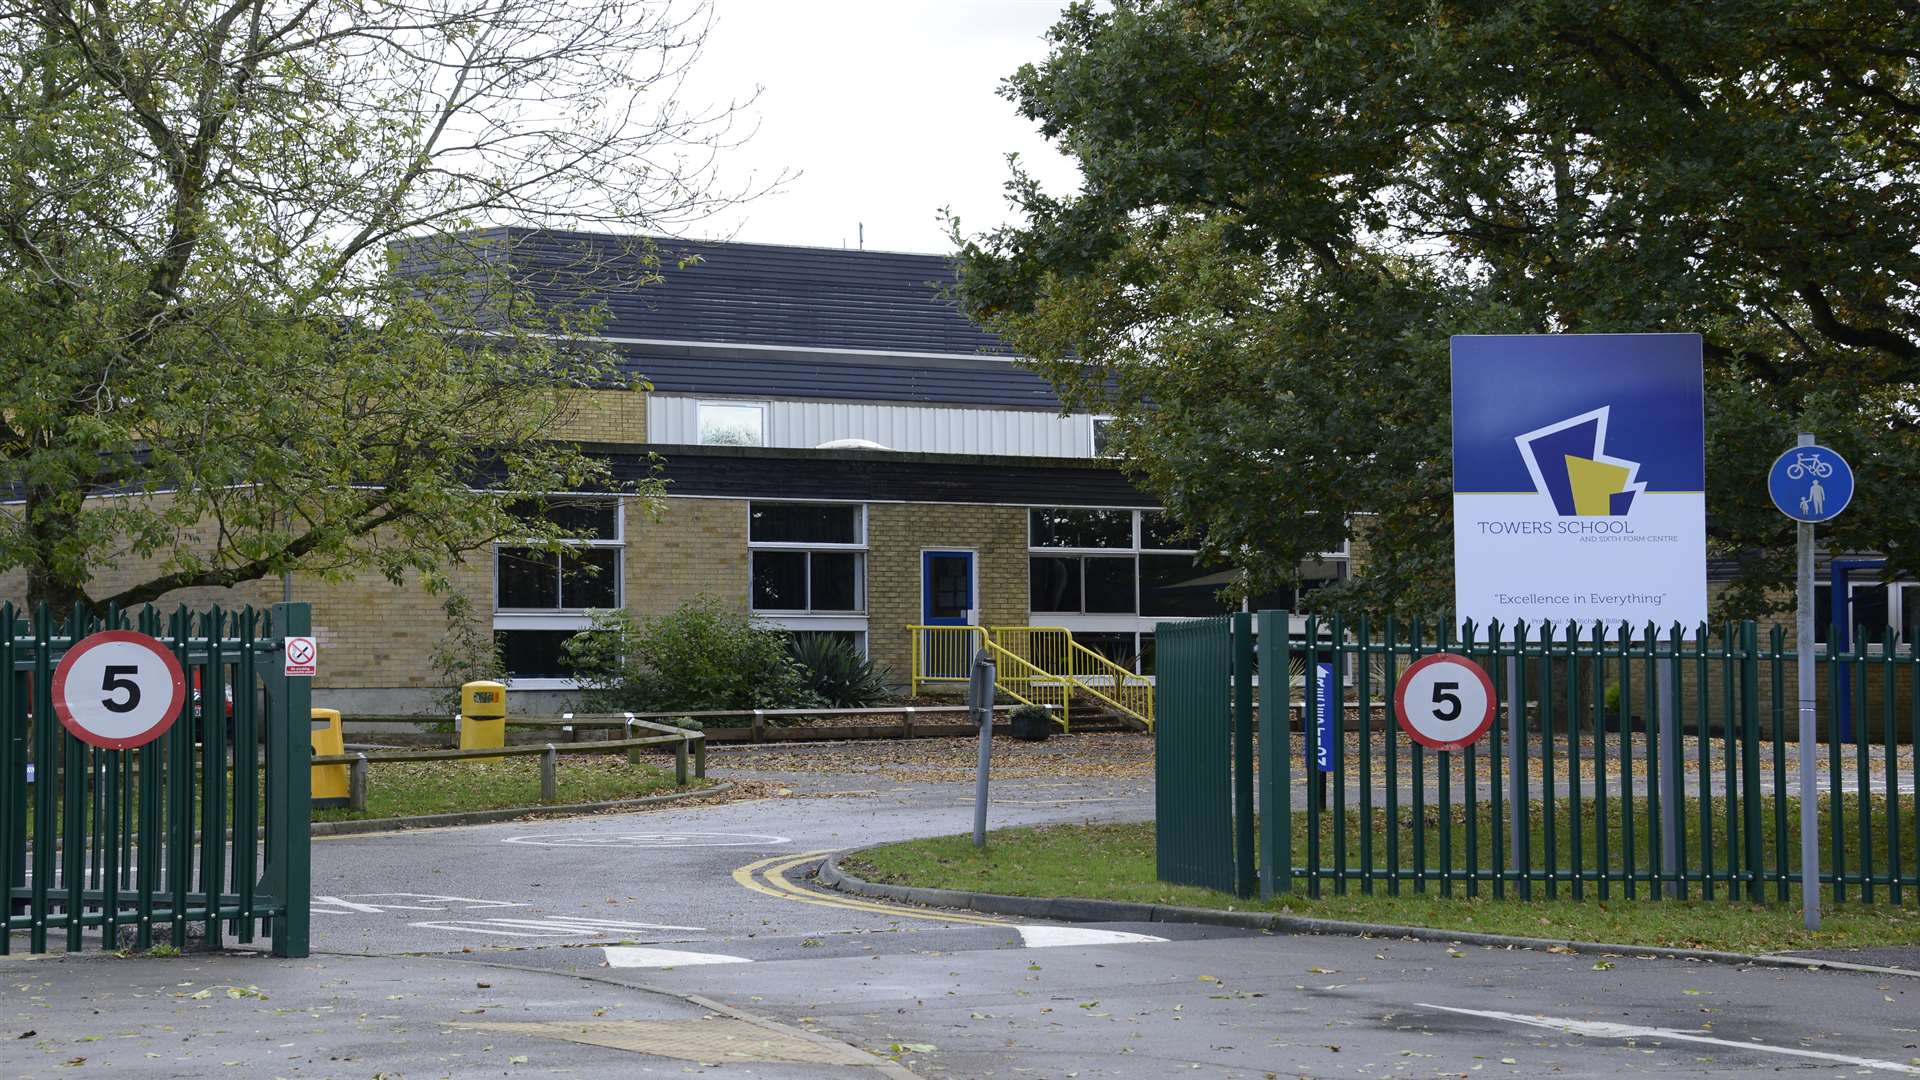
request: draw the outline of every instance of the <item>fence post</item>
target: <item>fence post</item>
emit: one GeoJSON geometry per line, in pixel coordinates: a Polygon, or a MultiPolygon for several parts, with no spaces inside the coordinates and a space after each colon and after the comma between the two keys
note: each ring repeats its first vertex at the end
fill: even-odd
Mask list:
{"type": "Polygon", "coordinates": [[[1239,896],[1250,897],[1256,892],[1254,817],[1253,738],[1253,650],[1251,613],[1239,612],[1232,619],[1234,696],[1231,711],[1234,769],[1235,886],[1239,896]]]}
{"type": "Polygon", "coordinates": [[[542,802],[549,803],[557,801],[557,749],[554,744],[548,743],[541,757],[540,796],[542,802]]]}
{"type": "MultiPolygon", "coordinates": [[[[1761,834],[1762,826],[1759,743],[1759,667],[1757,625],[1748,619],[1741,625],[1742,658],[1740,676],[1742,705],[1741,738],[1742,803],[1745,862],[1748,874],[1748,899],[1758,903],[1764,899],[1763,878],[1764,841],[1761,834]]],[[[1775,791],[1775,798],[1782,798],[1785,792],[1775,791]]]]}
{"type": "Polygon", "coordinates": [[[753,718],[751,726],[751,742],[758,743],[763,741],[764,725],[764,711],[756,708],[753,712],[753,718]]]}
{"type": "MultiPolygon", "coordinates": [[[[635,737],[636,717],[629,711],[625,716],[625,722],[623,728],[623,734],[626,739],[631,739],[635,737]]],[[[627,752],[627,760],[630,765],[639,765],[641,760],[641,751],[639,747],[630,747],[627,752]]]]}
{"type": "Polygon", "coordinates": [[[1290,893],[1292,884],[1291,788],[1290,775],[1291,662],[1289,637],[1290,613],[1269,611],[1259,612],[1260,671],[1267,677],[1260,696],[1260,751],[1259,816],[1261,825],[1259,870],[1262,898],[1271,900],[1276,893],[1290,893]]]}
{"type": "Polygon", "coordinates": [[[704,779],[706,775],[706,741],[704,733],[697,733],[694,738],[695,768],[695,777],[704,779]]]}
{"type": "Polygon", "coordinates": [[[311,612],[308,603],[281,603],[273,605],[273,627],[280,642],[278,662],[270,667],[268,680],[270,705],[269,720],[278,775],[273,778],[277,805],[269,807],[275,866],[273,888],[284,907],[281,916],[273,921],[272,954],[299,959],[309,955],[311,898],[311,761],[310,737],[311,677],[285,675],[285,640],[291,636],[308,636],[311,632],[311,612]]]}
{"type": "Polygon", "coordinates": [[[676,786],[685,787],[688,782],[688,740],[684,737],[675,743],[675,766],[676,786]]]}
{"type": "Polygon", "coordinates": [[[369,764],[365,753],[360,751],[349,765],[349,808],[354,811],[366,811],[367,805],[369,764]]]}

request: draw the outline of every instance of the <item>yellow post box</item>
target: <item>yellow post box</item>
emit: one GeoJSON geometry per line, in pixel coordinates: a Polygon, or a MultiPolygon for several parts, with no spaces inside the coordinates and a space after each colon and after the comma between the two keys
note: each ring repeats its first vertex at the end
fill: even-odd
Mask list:
{"type": "MultiPolygon", "coordinates": [[[[504,747],[505,743],[506,686],[499,681],[482,680],[465,683],[461,691],[460,747],[464,749],[504,747]]],[[[495,758],[472,760],[500,760],[495,758]]]]}
{"type": "MultiPolygon", "coordinates": [[[[317,808],[342,807],[349,805],[349,767],[344,764],[311,766],[310,772],[312,805],[317,808]]],[[[344,754],[341,711],[335,709],[313,708],[310,715],[310,740],[314,756],[344,754]]]]}

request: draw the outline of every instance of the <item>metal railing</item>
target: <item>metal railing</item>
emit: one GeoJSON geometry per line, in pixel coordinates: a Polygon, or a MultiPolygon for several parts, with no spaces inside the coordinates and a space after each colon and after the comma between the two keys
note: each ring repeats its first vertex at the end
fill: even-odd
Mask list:
{"type": "Polygon", "coordinates": [[[284,640],[310,633],[308,604],[279,604],[268,613],[244,609],[107,611],[103,619],[77,607],[63,623],[42,606],[29,625],[10,603],[0,608],[0,669],[10,676],[0,689],[0,952],[11,950],[14,932],[25,931],[28,952],[45,953],[57,935],[68,952],[78,952],[93,933],[103,948],[132,947],[187,946],[189,926],[202,928],[207,946],[217,949],[228,932],[242,943],[267,935],[275,956],[307,956],[310,907],[309,677],[284,675],[284,640]],[[198,693],[157,740],[127,750],[90,746],[62,728],[52,704],[52,676],[63,655],[88,634],[105,629],[134,630],[157,639],[171,652],[198,693]]]}
{"type": "Polygon", "coordinates": [[[1073,686],[1070,679],[1043,669],[992,640],[983,627],[973,626],[940,626],[910,625],[911,651],[911,692],[917,696],[923,685],[956,685],[964,688],[970,678],[973,656],[984,648],[997,662],[996,691],[1022,704],[1057,708],[1054,718],[1063,730],[1070,730],[1070,709],[1073,686]]]}
{"type": "Polygon", "coordinates": [[[1154,679],[1133,671],[1076,641],[1068,629],[1060,627],[1008,626],[988,628],[988,634],[995,643],[1029,661],[1033,666],[1068,679],[1075,690],[1098,699],[1112,709],[1139,721],[1151,729],[1154,722],[1154,679]]]}
{"type": "Polygon", "coordinates": [[[1800,865],[1793,756],[1796,657],[1780,627],[1612,628],[1577,626],[1454,628],[1447,622],[1306,620],[1304,636],[1289,636],[1286,612],[1260,612],[1257,625],[1247,617],[1160,627],[1160,816],[1165,880],[1271,894],[1293,890],[1598,899],[1649,897],[1786,901],[1810,880],[1831,888],[1832,901],[1907,903],[1920,888],[1920,825],[1914,801],[1920,778],[1911,747],[1920,719],[1920,659],[1894,648],[1896,633],[1820,659],[1821,866],[1800,865]],[[1484,669],[1494,689],[1494,730],[1452,753],[1426,748],[1402,734],[1394,718],[1395,681],[1410,664],[1441,651],[1464,655],[1484,669]],[[1329,758],[1324,770],[1305,761],[1307,736],[1288,732],[1295,705],[1315,719],[1322,693],[1344,706],[1331,710],[1329,758]],[[1263,671],[1329,664],[1330,680],[1273,680],[1261,698],[1257,805],[1252,757],[1254,657],[1263,671]],[[1308,781],[1304,810],[1293,805],[1293,775],[1304,768],[1308,781]],[[1249,846],[1258,805],[1259,873],[1249,846]]]}

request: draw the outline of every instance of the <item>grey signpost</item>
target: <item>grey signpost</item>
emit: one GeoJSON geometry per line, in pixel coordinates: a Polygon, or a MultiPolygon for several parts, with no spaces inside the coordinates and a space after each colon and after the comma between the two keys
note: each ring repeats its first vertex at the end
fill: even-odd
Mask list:
{"type": "Polygon", "coordinates": [[[968,690],[968,703],[973,719],[979,726],[979,737],[975,792],[973,843],[977,849],[985,846],[993,710],[996,684],[996,663],[985,649],[976,654],[971,672],[968,690]]]}
{"type": "Polygon", "coordinates": [[[1797,668],[1799,792],[1801,835],[1801,880],[1804,926],[1810,931],[1820,928],[1817,751],[1814,597],[1815,524],[1834,519],[1850,502],[1855,485],[1851,468],[1839,454],[1817,444],[1812,434],[1800,433],[1795,446],[1775,460],[1768,477],[1769,496],[1780,511],[1797,522],[1797,586],[1796,653],[1797,668]]]}

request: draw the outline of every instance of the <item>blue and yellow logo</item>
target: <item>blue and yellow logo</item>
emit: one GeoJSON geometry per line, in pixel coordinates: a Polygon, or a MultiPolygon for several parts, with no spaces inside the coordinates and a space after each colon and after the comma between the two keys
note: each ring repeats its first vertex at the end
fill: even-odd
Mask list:
{"type": "Polygon", "coordinates": [[[1537,490],[1549,496],[1559,516],[1624,516],[1647,484],[1637,481],[1640,463],[1606,455],[1605,446],[1611,405],[1603,407],[1530,431],[1514,438],[1537,490]]]}

